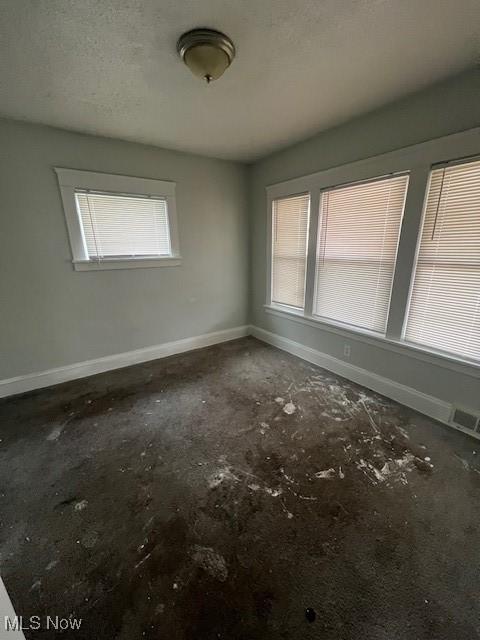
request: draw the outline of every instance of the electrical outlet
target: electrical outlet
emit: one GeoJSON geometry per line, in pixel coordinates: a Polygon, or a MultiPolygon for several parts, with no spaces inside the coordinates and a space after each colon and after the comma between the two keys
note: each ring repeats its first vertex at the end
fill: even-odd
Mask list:
{"type": "Polygon", "coordinates": [[[345,343],[344,346],[344,357],[349,358],[350,358],[351,352],[351,348],[349,344],[345,343]]]}

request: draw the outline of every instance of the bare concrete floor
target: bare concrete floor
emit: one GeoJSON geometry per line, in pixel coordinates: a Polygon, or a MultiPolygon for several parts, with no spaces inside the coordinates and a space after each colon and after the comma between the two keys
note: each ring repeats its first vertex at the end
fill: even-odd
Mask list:
{"type": "MultiPolygon", "coordinates": [[[[18,614],[82,618],[80,630],[63,632],[61,638],[199,640],[236,639],[469,640],[480,637],[478,526],[480,519],[480,443],[335,376],[248,337],[238,341],[69,383],[0,403],[0,446],[1,572],[18,614]],[[305,609],[313,608],[316,621],[307,622],[305,609]]],[[[59,635],[46,629],[26,633],[27,638],[53,638],[59,635]]]]}

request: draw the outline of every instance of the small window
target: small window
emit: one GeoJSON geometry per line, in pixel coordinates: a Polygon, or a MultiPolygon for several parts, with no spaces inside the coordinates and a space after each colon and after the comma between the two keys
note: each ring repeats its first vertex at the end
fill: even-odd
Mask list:
{"type": "Polygon", "coordinates": [[[423,225],[406,323],[405,340],[480,362],[480,160],[433,169],[431,173],[424,212],[423,225]]]}
{"type": "Polygon", "coordinates": [[[159,266],[179,264],[179,259],[175,213],[175,184],[169,182],[63,169],[57,169],[70,238],[74,265],[77,270],[159,266]]]}
{"type": "Polygon", "coordinates": [[[274,200],[272,204],[272,268],[271,281],[272,289],[271,296],[272,302],[296,308],[303,309],[305,300],[305,287],[309,206],[310,200],[309,195],[302,195],[274,200]]]}
{"type": "Polygon", "coordinates": [[[316,263],[316,282],[313,309],[315,315],[381,333],[385,333],[396,259],[397,247],[408,183],[408,175],[399,175],[325,190],[321,195],[316,263]]]}

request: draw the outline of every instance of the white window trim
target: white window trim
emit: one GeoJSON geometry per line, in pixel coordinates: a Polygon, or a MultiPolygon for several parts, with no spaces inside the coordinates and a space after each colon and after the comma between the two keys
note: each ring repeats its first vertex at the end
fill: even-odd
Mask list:
{"type": "Polygon", "coordinates": [[[73,265],[76,271],[106,270],[132,268],[148,268],[153,267],[176,266],[181,265],[181,258],[178,239],[178,228],[175,195],[176,182],[167,181],[62,168],[55,167],[65,214],[72,255],[73,265]],[[87,189],[122,194],[128,194],[144,196],[155,196],[165,198],[167,205],[171,250],[171,255],[163,257],[131,257],[96,260],[89,259],[85,252],[85,247],[83,242],[81,225],[75,201],[75,189],[87,189]]]}
{"type": "Polygon", "coordinates": [[[478,155],[480,151],[480,127],[398,150],[272,185],[266,187],[267,204],[266,293],[265,311],[273,314],[355,338],[370,341],[375,345],[423,359],[435,364],[479,377],[480,364],[405,341],[403,337],[404,326],[409,300],[422,221],[429,176],[432,166],[452,159],[478,155]],[[315,265],[318,225],[318,215],[321,191],[336,186],[406,171],[410,176],[399,240],[385,335],[314,316],[312,310],[315,281],[315,265]],[[308,239],[307,267],[304,310],[295,310],[271,301],[272,233],[272,204],[275,199],[294,195],[299,193],[310,193],[310,221],[308,239]]]}

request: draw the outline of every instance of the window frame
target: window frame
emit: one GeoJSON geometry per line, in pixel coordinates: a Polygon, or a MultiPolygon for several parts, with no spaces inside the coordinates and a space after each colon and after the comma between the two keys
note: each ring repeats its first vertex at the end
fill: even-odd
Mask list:
{"type": "Polygon", "coordinates": [[[106,270],[132,268],[143,268],[173,266],[181,265],[181,257],[179,248],[177,215],[176,208],[176,182],[127,176],[64,168],[54,167],[58,182],[64,211],[71,250],[73,267],[77,271],[106,270]],[[83,189],[128,196],[158,197],[166,200],[170,239],[171,253],[167,256],[131,256],[96,259],[91,259],[86,252],[80,216],[76,205],[75,192],[79,189],[83,189]]]}
{"type": "Polygon", "coordinates": [[[404,329],[422,226],[424,209],[431,169],[442,163],[461,160],[480,153],[480,127],[439,138],[347,164],[330,168],[266,187],[267,213],[267,283],[264,309],[266,313],[370,343],[448,367],[480,378],[480,363],[423,346],[407,342],[404,338],[404,329]],[[409,173],[409,180],[400,232],[385,334],[316,316],[313,312],[318,224],[321,192],[327,189],[399,173],[409,173]],[[272,303],[269,282],[271,278],[271,259],[272,203],[274,199],[291,196],[298,193],[310,193],[310,209],[305,296],[304,310],[294,310],[277,303],[272,303]]]}

